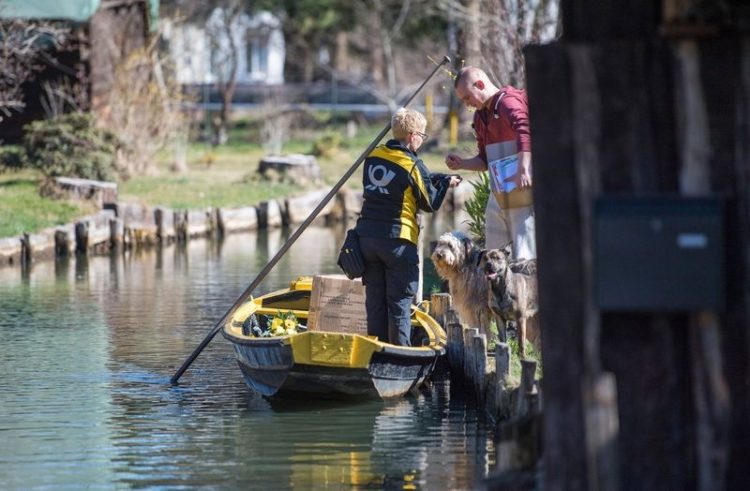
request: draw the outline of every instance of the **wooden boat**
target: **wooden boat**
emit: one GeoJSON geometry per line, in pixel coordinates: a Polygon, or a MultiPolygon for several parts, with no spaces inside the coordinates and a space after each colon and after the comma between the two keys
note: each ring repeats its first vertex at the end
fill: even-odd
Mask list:
{"type": "Polygon", "coordinates": [[[291,312],[302,324],[307,320],[311,295],[312,277],[300,277],[291,284],[290,288],[273,292],[251,300],[240,306],[222,329],[222,335],[233,344],[237,361],[248,386],[267,397],[313,396],[323,398],[388,398],[401,396],[410,390],[419,387],[431,373],[439,357],[446,353],[446,333],[433,318],[418,308],[412,308],[412,347],[402,347],[379,341],[376,337],[361,333],[324,331],[324,326],[295,334],[258,338],[251,330],[259,318],[272,316],[280,312],[291,312]]]}

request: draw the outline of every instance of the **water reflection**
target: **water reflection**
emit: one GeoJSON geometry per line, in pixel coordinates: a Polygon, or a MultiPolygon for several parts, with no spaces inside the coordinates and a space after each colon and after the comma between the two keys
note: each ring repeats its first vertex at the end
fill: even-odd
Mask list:
{"type": "MultiPolygon", "coordinates": [[[[289,236],[287,231],[277,230],[266,233],[233,235],[221,242],[193,241],[187,247],[175,245],[108,256],[78,257],[34,264],[26,271],[0,268],[0,394],[0,479],[3,489],[152,487],[159,488],[200,487],[260,489],[363,488],[470,488],[494,457],[488,447],[489,439],[473,410],[440,386],[416,398],[359,404],[287,404],[267,401],[247,390],[228,344],[218,337],[182,377],[180,387],[169,387],[168,378],[289,236]]],[[[302,273],[337,271],[333,261],[344,230],[319,228],[306,231],[260,287],[258,294],[285,286],[291,278],[302,273]]]]}

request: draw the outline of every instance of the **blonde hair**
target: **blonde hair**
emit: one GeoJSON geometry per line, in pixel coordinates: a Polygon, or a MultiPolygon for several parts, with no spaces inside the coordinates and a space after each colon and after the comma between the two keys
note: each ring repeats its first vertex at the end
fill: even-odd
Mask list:
{"type": "Polygon", "coordinates": [[[392,117],[391,124],[392,132],[395,139],[400,140],[406,139],[410,133],[417,132],[424,132],[426,125],[426,119],[421,113],[415,110],[406,108],[401,108],[396,111],[392,117]]]}

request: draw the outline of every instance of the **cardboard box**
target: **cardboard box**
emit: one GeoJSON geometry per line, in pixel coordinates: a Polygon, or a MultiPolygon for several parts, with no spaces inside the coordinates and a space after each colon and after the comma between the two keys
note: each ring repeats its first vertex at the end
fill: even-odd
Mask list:
{"type": "Polygon", "coordinates": [[[367,335],[367,329],[364,287],[360,279],[350,280],[343,275],[319,275],[313,277],[308,322],[308,327],[312,330],[353,333],[367,335]]]}

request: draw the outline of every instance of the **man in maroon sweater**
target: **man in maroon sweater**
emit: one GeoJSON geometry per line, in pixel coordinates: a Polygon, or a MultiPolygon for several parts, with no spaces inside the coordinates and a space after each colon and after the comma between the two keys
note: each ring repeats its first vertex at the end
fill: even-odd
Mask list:
{"type": "Polygon", "coordinates": [[[479,171],[489,170],[492,196],[487,202],[485,234],[487,248],[501,248],[512,241],[513,256],[518,259],[536,258],[535,234],[532,190],[531,139],[528,112],[528,105],[525,91],[509,86],[498,88],[480,68],[468,66],[458,72],[455,82],[456,95],[467,105],[476,109],[472,125],[474,129],[478,146],[478,154],[467,159],[453,153],[448,154],[445,160],[448,167],[453,170],[461,169],[479,171]]]}

